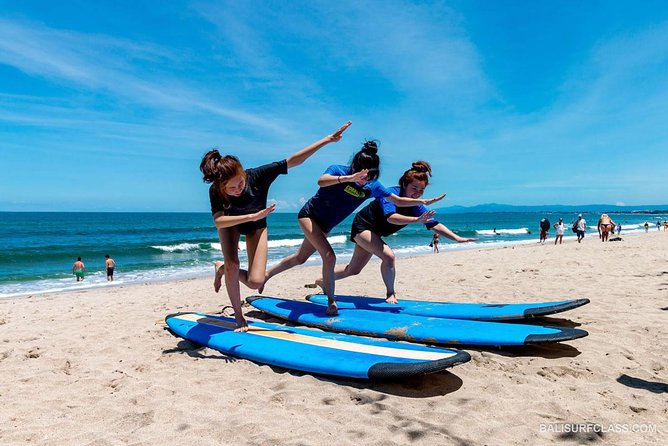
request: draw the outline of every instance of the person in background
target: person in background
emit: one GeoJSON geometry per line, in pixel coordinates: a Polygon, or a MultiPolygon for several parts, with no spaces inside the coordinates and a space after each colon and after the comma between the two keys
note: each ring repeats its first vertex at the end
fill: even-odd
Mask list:
{"type": "Polygon", "coordinates": [[[656,226],[657,226],[657,230],[660,231],[661,229],[661,222],[662,221],[658,220],[656,226]]]}
{"type": "Polygon", "coordinates": [[[649,227],[649,223],[647,221],[644,223],[644,227],[647,234],[649,227]]]}
{"type": "Polygon", "coordinates": [[[548,219],[546,218],[542,218],[539,225],[540,229],[540,234],[539,243],[543,243],[547,240],[549,228],[550,228],[550,223],[548,219]]]}
{"type": "Polygon", "coordinates": [[[107,254],[106,256],[105,254],[105,265],[106,269],[107,281],[113,281],[114,270],[116,265],[114,260],[107,254]]]}
{"type": "Polygon", "coordinates": [[[235,332],[248,332],[248,325],[241,308],[240,282],[253,290],[262,286],[266,272],[268,241],[266,217],[275,210],[275,204],[267,207],[268,193],[271,185],[279,175],[288,173],[289,169],[300,165],[320,149],[330,143],[340,141],[344,132],[351,124],[350,120],[335,132],[315,142],[284,159],[254,168],[244,169],[237,157],[230,155],[223,156],[215,149],[205,154],[199,166],[205,182],[210,183],[209,194],[213,221],[218,233],[224,260],[215,264],[214,289],[218,293],[223,274],[227,292],[234,311],[237,325],[235,332]],[[240,269],[238,253],[240,236],[245,234],[248,259],[248,271],[240,269]]]}
{"type": "Polygon", "coordinates": [[[553,225],[556,230],[555,243],[554,243],[556,246],[557,242],[561,244],[563,239],[564,231],[564,227],[563,218],[559,218],[559,221],[553,225]]]}
{"type": "Polygon", "coordinates": [[[431,245],[433,248],[433,253],[440,253],[438,245],[439,243],[439,234],[434,232],[431,245]]]}
{"type": "Polygon", "coordinates": [[[85,280],[84,279],[85,273],[85,269],[86,269],[81,257],[78,257],[76,262],[74,262],[72,269],[73,273],[76,277],[77,282],[85,280]]]}
{"type": "Polygon", "coordinates": [[[597,228],[601,241],[604,242],[608,240],[609,233],[612,232],[614,235],[614,231],[615,223],[607,214],[603,213],[599,219],[598,223],[597,228]]]}
{"type": "Polygon", "coordinates": [[[578,243],[581,243],[581,240],[584,239],[586,231],[587,226],[586,225],[586,221],[582,216],[582,214],[579,214],[578,217],[576,224],[577,239],[578,243]]]}
{"type": "Polygon", "coordinates": [[[620,235],[621,234],[622,226],[623,225],[619,224],[617,226],[617,235],[620,235]]]}

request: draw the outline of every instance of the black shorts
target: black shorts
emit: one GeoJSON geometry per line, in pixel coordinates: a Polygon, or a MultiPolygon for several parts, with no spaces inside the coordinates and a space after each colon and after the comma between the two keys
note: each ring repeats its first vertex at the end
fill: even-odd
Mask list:
{"type": "Polygon", "coordinates": [[[371,227],[370,229],[361,218],[357,215],[354,219],[351,228],[350,240],[355,243],[355,237],[359,234],[367,230],[371,231],[371,227]]]}
{"type": "Polygon", "coordinates": [[[241,235],[247,235],[252,232],[258,229],[267,228],[266,218],[256,221],[243,223],[233,226],[233,228],[237,229],[241,235]]]}
{"type": "Polygon", "coordinates": [[[113,276],[114,272],[114,267],[108,267],[106,270],[107,276],[113,276]]]}
{"type": "Polygon", "coordinates": [[[325,234],[329,234],[333,228],[323,224],[323,223],[319,221],[317,217],[313,216],[306,207],[302,207],[302,208],[298,214],[298,219],[304,218],[308,218],[315,222],[325,234]]]}

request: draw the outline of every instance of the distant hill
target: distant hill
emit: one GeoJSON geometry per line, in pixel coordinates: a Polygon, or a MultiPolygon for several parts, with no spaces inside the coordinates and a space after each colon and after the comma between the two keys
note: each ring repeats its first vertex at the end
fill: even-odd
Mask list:
{"type": "Polygon", "coordinates": [[[444,214],[453,213],[477,213],[520,212],[588,212],[631,213],[663,214],[668,213],[668,205],[648,205],[626,206],[620,206],[608,204],[566,205],[517,206],[505,204],[491,203],[469,206],[452,206],[435,209],[438,213],[444,214]]]}

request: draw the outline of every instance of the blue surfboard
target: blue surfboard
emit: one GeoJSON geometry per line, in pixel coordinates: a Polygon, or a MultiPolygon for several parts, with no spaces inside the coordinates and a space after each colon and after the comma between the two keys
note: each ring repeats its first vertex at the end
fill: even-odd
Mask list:
{"type": "Polygon", "coordinates": [[[181,313],[167,316],[165,320],[170,330],[178,336],[233,356],[257,362],[310,373],[364,379],[395,379],[437,372],[470,360],[470,355],[462,351],[335,333],[300,327],[291,327],[258,321],[249,321],[249,331],[244,333],[233,332],[236,325],[234,318],[195,313],[181,313]]]}
{"type": "Polygon", "coordinates": [[[251,296],[246,299],[252,306],[268,314],[291,321],[327,330],[353,334],[433,344],[460,344],[482,346],[512,346],[561,342],[579,338],[589,335],[585,330],[569,328],[547,327],[533,325],[456,319],[438,318],[353,309],[339,309],[338,316],[330,316],[325,313],[326,306],[307,302],[261,296],[251,296]]]}
{"type": "MultiPolygon", "coordinates": [[[[337,305],[341,309],[361,309],[422,316],[487,321],[501,321],[518,320],[550,315],[574,309],[589,303],[589,299],[577,299],[551,302],[502,304],[439,302],[401,299],[397,305],[386,303],[384,298],[379,298],[355,296],[340,296],[336,295],[337,305]]],[[[309,301],[323,305],[327,304],[327,296],[320,294],[315,294],[305,297],[309,301]]]]}

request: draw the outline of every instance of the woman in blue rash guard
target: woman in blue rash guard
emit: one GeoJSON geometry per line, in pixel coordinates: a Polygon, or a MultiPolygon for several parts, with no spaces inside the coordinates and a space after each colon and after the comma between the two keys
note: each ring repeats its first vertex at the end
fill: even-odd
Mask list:
{"type": "MultiPolygon", "coordinates": [[[[359,273],[368,263],[373,255],[381,259],[381,274],[386,287],[386,303],[396,304],[397,300],[394,287],[395,277],[395,256],[393,250],[381,239],[398,231],[407,225],[415,223],[423,224],[435,233],[460,243],[474,241],[478,239],[460,237],[433,218],[434,212],[429,210],[422,204],[409,207],[398,207],[393,203],[385,198],[377,198],[359,212],[354,219],[351,230],[351,239],[356,245],[352,258],[348,265],[336,265],[335,270],[335,280],[339,280],[359,273]]],[[[417,161],[402,176],[399,181],[399,185],[388,189],[396,195],[416,199],[421,197],[427,185],[432,172],[429,164],[424,161],[417,161]]],[[[316,284],[322,287],[323,283],[322,278],[317,280],[316,284]]]]}
{"type": "MultiPolygon", "coordinates": [[[[327,238],[332,229],[345,219],[361,204],[369,198],[384,198],[398,206],[428,205],[442,199],[445,194],[432,199],[418,199],[398,196],[378,182],[380,161],[376,141],[366,141],[359,152],[354,155],[350,165],[330,165],[318,180],[319,190],[303,207],[298,215],[298,222],[306,237],[297,252],[285,258],[279,263],[267,271],[265,282],[274,276],[295,266],[302,264],[317,250],[322,259],[323,289],[328,298],[327,315],[338,314],[335,298],[335,288],[334,269],[336,265],[336,255],[327,238]]],[[[261,294],[264,286],[258,288],[261,294]]]]}

